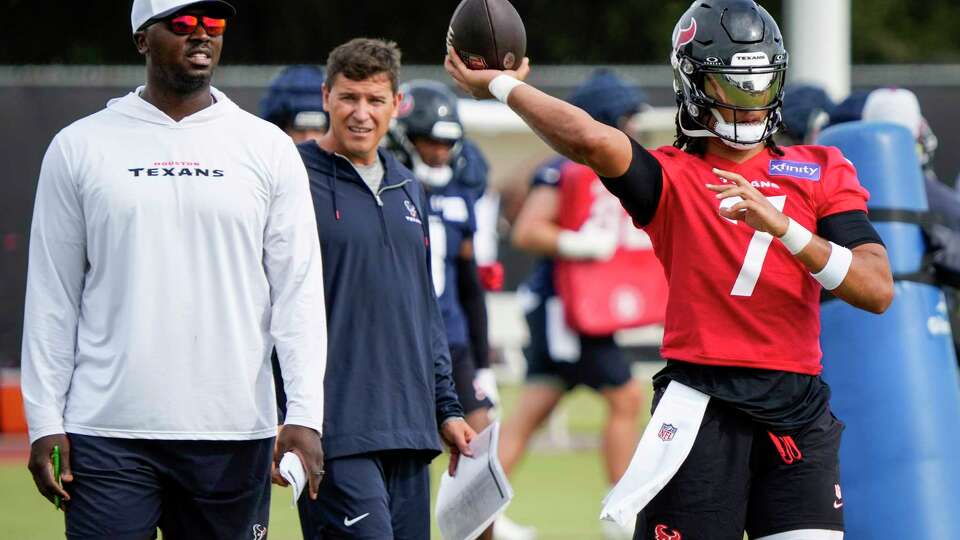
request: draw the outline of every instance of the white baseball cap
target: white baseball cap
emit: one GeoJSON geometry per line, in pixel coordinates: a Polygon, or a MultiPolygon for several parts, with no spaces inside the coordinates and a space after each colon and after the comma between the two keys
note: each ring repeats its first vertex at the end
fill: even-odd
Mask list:
{"type": "Polygon", "coordinates": [[[909,90],[901,88],[881,88],[873,91],[869,94],[863,108],[862,117],[864,121],[880,121],[896,123],[907,128],[915,138],[918,137],[921,127],[924,121],[922,115],[918,99],[914,93],[909,90]]]}
{"type": "Polygon", "coordinates": [[[186,7],[197,5],[199,7],[206,7],[227,18],[234,16],[236,12],[235,7],[228,2],[223,0],[134,0],[131,13],[132,32],[136,32],[147,22],[151,19],[163,17],[174,13],[186,7]]]}

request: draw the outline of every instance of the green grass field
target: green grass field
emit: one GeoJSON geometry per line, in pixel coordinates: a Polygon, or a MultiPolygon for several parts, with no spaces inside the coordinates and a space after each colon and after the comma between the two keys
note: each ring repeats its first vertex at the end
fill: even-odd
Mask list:
{"type": "MultiPolygon", "coordinates": [[[[511,481],[516,495],[507,512],[516,522],[537,527],[542,540],[600,540],[600,527],[597,519],[601,500],[608,489],[597,450],[567,452],[540,450],[528,454],[511,481]]],[[[0,472],[0,538],[15,540],[46,540],[63,537],[63,518],[36,491],[24,464],[1,464],[0,472]]],[[[601,429],[604,413],[603,401],[587,390],[577,390],[562,403],[571,434],[579,437],[597,435],[601,429]]],[[[301,538],[296,510],[290,507],[289,492],[276,487],[273,493],[269,539],[274,540],[297,540],[301,538]]],[[[509,415],[518,388],[503,388],[504,410],[509,415]]],[[[434,480],[447,464],[447,456],[440,456],[433,464],[434,480]]],[[[643,425],[648,419],[645,414],[638,424],[643,425]]],[[[440,537],[434,529],[434,538],[440,537]]],[[[645,397],[649,400],[649,390],[645,397]]]]}

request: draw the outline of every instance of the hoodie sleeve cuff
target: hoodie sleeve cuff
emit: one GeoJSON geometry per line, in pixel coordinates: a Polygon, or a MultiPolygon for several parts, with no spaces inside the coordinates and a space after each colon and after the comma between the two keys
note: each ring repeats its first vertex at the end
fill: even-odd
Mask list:
{"type": "Polygon", "coordinates": [[[29,441],[31,445],[37,440],[48,435],[61,434],[65,434],[64,428],[62,424],[55,424],[57,425],[52,425],[29,429],[29,441]]]}
{"type": "Polygon", "coordinates": [[[457,418],[464,418],[465,415],[458,402],[455,406],[449,406],[438,413],[438,421],[437,423],[438,427],[442,427],[447,421],[457,418]]]}
{"type": "Polygon", "coordinates": [[[458,416],[451,416],[446,418],[441,422],[440,426],[441,430],[447,423],[455,421],[465,421],[464,417],[458,416]]]}
{"type": "Polygon", "coordinates": [[[318,424],[318,423],[310,419],[300,417],[296,417],[288,415],[282,425],[296,425],[309,428],[315,430],[322,437],[323,434],[322,429],[322,423],[318,424]]]}

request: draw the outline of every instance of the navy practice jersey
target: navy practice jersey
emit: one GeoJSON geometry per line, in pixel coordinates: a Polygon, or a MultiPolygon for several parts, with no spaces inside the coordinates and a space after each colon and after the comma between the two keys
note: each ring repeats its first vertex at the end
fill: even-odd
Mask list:
{"type": "Polygon", "coordinates": [[[431,262],[433,282],[446,329],[449,345],[466,345],[469,341],[465,314],[461,306],[458,289],[457,260],[464,240],[471,239],[476,229],[474,206],[475,201],[466,187],[453,181],[443,188],[430,188],[428,194],[430,207],[429,216],[429,230],[432,258],[431,262]]]}
{"type": "Polygon", "coordinates": [[[489,167],[485,158],[477,145],[469,139],[462,139],[460,153],[453,164],[453,171],[454,175],[451,183],[460,185],[476,201],[483,195],[487,188],[489,167]]]}

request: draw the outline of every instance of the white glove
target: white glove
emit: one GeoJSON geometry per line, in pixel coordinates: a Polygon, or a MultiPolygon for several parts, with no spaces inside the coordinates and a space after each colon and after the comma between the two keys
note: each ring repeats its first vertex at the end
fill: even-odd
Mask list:
{"type": "Polygon", "coordinates": [[[476,371],[474,382],[475,391],[479,394],[481,393],[492,402],[494,406],[497,406],[500,400],[494,373],[491,368],[481,368],[476,371]]]}
{"type": "Polygon", "coordinates": [[[560,256],[568,259],[604,261],[613,256],[618,246],[618,238],[615,230],[606,230],[595,227],[585,227],[578,231],[565,230],[560,233],[558,239],[557,249],[560,256]]]}

